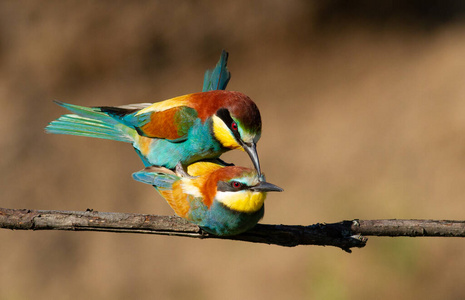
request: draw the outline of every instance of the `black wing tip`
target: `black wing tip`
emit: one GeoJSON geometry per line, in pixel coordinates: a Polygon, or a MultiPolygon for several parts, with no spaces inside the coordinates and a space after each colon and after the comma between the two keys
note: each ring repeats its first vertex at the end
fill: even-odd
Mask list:
{"type": "Polygon", "coordinates": [[[94,107],[104,113],[108,113],[108,114],[116,116],[123,117],[126,115],[133,113],[139,110],[140,109],[131,109],[116,107],[106,106],[103,106],[99,107],[94,107]]]}
{"type": "Polygon", "coordinates": [[[222,57],[225,61],[225,66],[227,63],[227,61],[229,56],[229,52],[228,52],[224,49],[222,49],[221,55],[221,59],[222,57]]]}
{"type": "Polygon", "coordinates": [[[65,103],[61,101],[54,99],[56,100],[52,100],[52,102],[60,106],[64,106],[65,104],[65,103]]]}

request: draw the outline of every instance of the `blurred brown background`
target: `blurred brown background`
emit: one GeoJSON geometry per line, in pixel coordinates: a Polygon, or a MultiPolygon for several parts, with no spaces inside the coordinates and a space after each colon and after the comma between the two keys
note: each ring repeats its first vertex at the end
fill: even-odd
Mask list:
{"type": "MultiPolygon", "coordinates": [[[[268,195],[263,223],[302,224],[339,221],[344,219],[409,218],[465,219],[465,41],[464,4],[459,1],[413,1],[392,6],[392,1],[322,1],[318,3],[295,1],[228,1],[156,2],[0,1],[0,148],[1,154],[0,207],[69,210],[86,210],[164,214],[173,212],[152,187],[131,180],[131,173],[143,167],[129,144],[71,136],[45,135],[43,127],[66,111],[52,103],[53,99],[83,105],[115,105],[157,101],[201,90],[204,71],[214,66],[223,47],[230,52],[229,69],[233,74],[228,89],[247,93],[261,108],[264,126],[259,152],[268,180],[285,188],[285,193],[268,195]]],[[[72,232],[28,232],[0,230],[0,299],[310,299],[464,299],[465,240],[448,238],[370,238],[367,247],[348,254],[336,248],[312,247],[285,248],[228,241],[209,241],[145,235],[72,232]]],[[[224,158],[250,167],[249,158],[243,153],[229,153],[224,158]]]]}

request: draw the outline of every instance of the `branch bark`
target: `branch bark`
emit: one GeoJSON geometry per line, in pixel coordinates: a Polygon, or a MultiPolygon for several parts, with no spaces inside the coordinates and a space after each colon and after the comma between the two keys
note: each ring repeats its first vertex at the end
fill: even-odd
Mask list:
{"type": "Polygon", "coordinates": [[[270,225],[260,224],[245,233],[235,236],[221,237],[209,234],[203,231],[197,226],[175,216],[163,216],[123,213],[98,212],[90,210],[84,212],[66,211],[55,211],[0,208],[0,228],[16,230],[58,230],[139,233],[178,236],[206,239],[207,238],[237,240],[249,242],[271,244],[289,247],[300,245],[336,246],[350,253],[353,247],[361,248],[366,245],[367,240],[366,236],[444,236],[465,237],[465,221],[408,220],[362,220],[344,221],[330,224],[322,223],[307,226],[293,225],[270,225]]]}
{"type": "Polygon", "coordinates": [[[398,219],[385,219],[383,220],[355,220],[355,221],[351,228],[354,233],[369,236],[381,236],[396,237],[400,236],[417,237],[465,237],[465,221],[449,220],[428,220],[410,219],[406,220],[398,219]]]}

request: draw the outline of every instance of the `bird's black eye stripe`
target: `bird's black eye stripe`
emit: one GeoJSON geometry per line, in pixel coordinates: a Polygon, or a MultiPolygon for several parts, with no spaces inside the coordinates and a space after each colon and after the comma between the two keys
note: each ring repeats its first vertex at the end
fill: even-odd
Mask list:
{"type": "Polygon", "coordinates": [[[238,131],[232,127],[235,127],[237,128],[237,124],[232,118],[228,109],[224,108],[220,108],[217,112],[216,114],[219,118],[223,120],[223,122],[229,127],[227,128],[231,128],[234,135],[234,136],[240,140],[240,136],[238,131]],[[233,126],[233,123],[236,124],[235,126],[233,126]]]}
{"type": "Polygon", "coordinates": [[[225,124],[230,128],[233,122],[233,119],[231,118],[229,110],[225,108],[221,108],[217,111],[216,115],[221,119],[222,119],[225,124]]]}
{"type": "Polygon", "coordinates": [[[238,188],[236,185],[236,187],[234,186],[237,181],[233,181],[229,182],[219,181],[217,185],[217,190],[220,191],[224,192],[229,191],[235,191],[244,190],[249,188],[251,188],[246,185],[241,183],[241,184],[238,188]]]}

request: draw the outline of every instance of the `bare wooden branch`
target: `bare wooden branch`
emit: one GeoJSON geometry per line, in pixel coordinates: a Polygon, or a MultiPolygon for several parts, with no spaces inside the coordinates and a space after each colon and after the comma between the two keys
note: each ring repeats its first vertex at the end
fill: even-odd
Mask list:
{"type": "Polygon", "coordinates": [[[64,211],[54,211],[0,208],[0,228],[19,230],[54,230],[93,231],[139,233],[204,238],[226,239],[293,247],[299,245],[310,245],[333,246],[338,247],[348,252],[355,247],[365,247],[367,240],[366,236],[420,236],[465,237],[465,221],[410,220],[361,220],[345,221],[329,224],[324,223],[307,226],[293,225],[270,225],[260,224],[245,233],[235,236],[221,237],[209,234],[203,231],[197,226],[175,216],[163,216],[121,213],[98,212],[90,210],[84,212],[64,211]]]}
{"type": "Polygon", "coordinates": [[[291,247],[299,245],[311,245],[334,246],[350,252],[350,248],[365,246],[367,239],[359,236],[352,236],[350,228],[353,222],[347,221],[331,224],[319,224],[308,226],[268,225],[259,224],[247,232],[236,236],[220,237],[206,233],[197,226],[181,218],[173,216],[163,216],[121,213],[98,212],[89,210],[84,212],[64,211],[54,211],[0,208],[0,228],[19,230],[56,230],[89,231],[119,232],[155,234],[199,238],[208,238],[237,240],[258,243],[263,243],[291,247]]]}
{"type": "Polygon", "coordinates": [[[358,234],[366,236],[384,236],[395,237],[399,236],[418,237],[465,237],[465,221],[447,220],[424,220],[412,219],[408,220],[390,219],[386,219],[384,220],[355,220],[351,228],[354,234],[358,234]]]}

